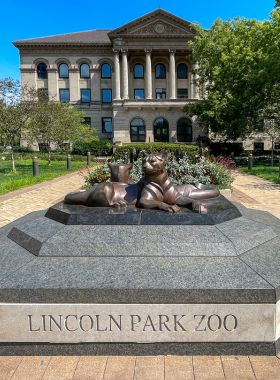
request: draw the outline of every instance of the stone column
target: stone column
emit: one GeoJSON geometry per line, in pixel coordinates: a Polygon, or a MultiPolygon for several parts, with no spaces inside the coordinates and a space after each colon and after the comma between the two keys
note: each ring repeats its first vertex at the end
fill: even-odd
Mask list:
{"type": "Polygon", "coordinates": [[[119,49],[113,49],[114,54],[114,58],[115,84],[115,98],[113,99],[117,100],[121,99],[120,92],[120,70],[119,53],[119,49]]]}
{"type": "Polygon", "coordinates": [[[50,99],[55,100],[59,100],[58,80],[58,72],[57,68],[50,68],[46,71],[48,71],[48,90],[50,99]]]}
{"type": "Polygon", "coordinates": [[[170,93],[170,99],[176,99],[176,85],[175,80],[176,82],[175,67],[175,54],[176,50],[174,49],[170,49],[169,51],[170,55],[169,74],[170,79],[169,83],[170,93]]]}
{"type": "Polygon", "coordinates": [[[80,101],[80,97],[81,97],[79,89],[79,69],[77,68],[69,68],[69,86],[70,98],[70,102],[76,102],[80,101]]]}
{"type": "Polygon", "coordinates": [[[152,93],[152,75],[151,56],[151,49],[147,49],[145,50],[146,56],[146,66],[145,85],[145,94],[146,99],[151,99],[153,98],[152,93]]]}
{"type": "Polygon", "coordinates": [[[122,68],[123,86],[123,99],[129,99],[128,90],[128,70],[127,53],[128,53],[127,49],[122,49],[122,68]]]}
{"type": "Polygon", "coordinates": [[[91,100],[94,101],[101,101],[100,77],[100,75],[101,77],[99,68],[95,66],[95,68],[91,68],[90,70],[91,86],[91,100]]]}

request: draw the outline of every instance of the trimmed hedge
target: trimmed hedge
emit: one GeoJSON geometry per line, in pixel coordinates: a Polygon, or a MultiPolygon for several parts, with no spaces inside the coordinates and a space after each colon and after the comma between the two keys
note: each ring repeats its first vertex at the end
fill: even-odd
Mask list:
{"type": "Polygon", "coordinates": [[[187,155],[190,159],[195,157],[199,152],[199,147],[195,145],[189,145],[166,143],[141,143],[139,144],[133,144],[121,146],[118,146],[116,150],[113,155],[113,160],[125,160],[130,158],[130,161],[134,161],[138,159],[140,152],[143,151],[149,154],[153,152],[159,152],[162,150],[167,150],[172,153],[178,158],[184,156],[182,155],[187,155]]]}
{"type": "MultiPolygon", "coordinates": [[[[42,160],[48,160],[48,154],[46,153],[42,153],[35,151],[32,153],[25,153],[27,154],[15,153],[14,155],[14,159],[17,160],[26,160],[31,159],[35,156],[42,160]]],[[[66,155],[51,153],[51,161],[65,161],[65,163],[67,159],[67,155],[66,155]]],[[[86,162],[87,160],[87,156],[77,155],[71,155],[71,161],[76,162],[86,162]]],[[[5,161],[7,161],[11,160],[11,154],[4,153],[0,154],[0,160],[1,162],[1,157],[5,157],[5,161]]]]}
{"type": "Polygon", "coordinates": [[[97,156],[111,156],[113,151],[113,142],[109,140],[104,139],[104,140],[95,141],[79,143],[74,146],[73,149],[73,153],[79,155],[87,155],[87,152],[91,152],[92,155],[97,156]]]}

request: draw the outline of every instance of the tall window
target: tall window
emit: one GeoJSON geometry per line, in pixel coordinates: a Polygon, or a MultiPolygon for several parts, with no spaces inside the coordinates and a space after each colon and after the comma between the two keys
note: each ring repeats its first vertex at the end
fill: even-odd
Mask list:
{"type": "Polygon", "coordinates": [[[112,118],[102,118],[102,133],[112,133],[112,118]]]}
{"type": "Polygon", "coordinates": [[[69,70],[67,64],[63,64],[65,63],[59,65],[59,77],[62,78],[68,78],[69,76],[69,70]]]}
{"type": "Polygon", "coordinates": [[[40,102],[40,100],[44,101],[49,99],[49,97],[48,88],[41,88],[39,89],[38,90],[38,96],[40,102]]]}
{"type": "Polygon", "coordinates": [[[177,124],[177,136],[178,142],[192,142],[192,121],[186,118],[183,118],[179,120],[177,124]]]}
{"type": "Polygon", "coordinates": [[[69,89],[61,89],[59,90],[60,96],[60,100],[61,102],[65,102],[68,103],[70,99],[69,93],[69,89]]]}
{"type": "Polygon", "coordinates": [[[264,143],[262,142],[254,142],[254,150],[264,150],[264,143]]]}
{"type": "Polygon", "coordinates": [[[84,117],[83,120],[84,118],[83,124],[86,125],[91,126],[91,117],[84,117]]]}
{"type": "Polygon", "coordinates": [[[188,78],[188,68],[186,64],[182,63],[178,65],[177,70],[177,78],[188,78]]]}
{"type": "Polygon", "coordinates": [[[178,89],[177,92],[177,98],[188,98],[188,89],[178,89]]]}
{"type": "Polygon", "coordinates": [[[136,64],[134,67],[134,78],[144,78],[144,69],[142,64],[136,64]]]}
{"type": "Polygon", "coordinates": [[[47,151],[49,146],[49,144],[45,143],[38,143],[39,149],[39,151],[47,151]]]}
{"type": "Polygon", "coordinates": [[[102,102],[105,103],[111,103],[112,101],[112,90],[110,89],[102,89],[102,102]]]}
{"type": "Polygon", "coordinates": [[[157,142],[169,142],[169,124],[167,120],[163,118],[158,118],[154,123],[154,141],[157,142]]]}
{"type": "Polygon", "coordinates": [[[134,98],[137,99],[144,99],[144,89],[134,89],[134,98]]]}
{"type": "Polygon", "coordinates": [[[89,89],[81,89],[81,102],[84,103],[90,103],[91,99],[91,90],[89,89]]]}
{"type": "Polygon", "coordinates": [[[166,89],[156,89],[156,99],[166,99],[166,89]]]}
{"type": "Polygon", "coordinates": [[[131,142],[145,142],[146,138],[145,127],[145,123],[142,119],[138,118],[135,118],[137,119],[132,120],[130,127],[131,137],[131,142]]]}
{"type": "Polygon", "coordinates": [[[156,65],[156,78],[160,79],[161,78],[166,78],[166,70],[165,65],[160,63],[161,64],[156,65]]]}
{"type": "Polygon", "coordinates": [[[80,77],[83,78],[89,78],[90,76],[90,72],[89,65],[87,64],[82,64],[80,67],[80,77]]]}
{"type": "Polygon", "coordinates": [[[103,64],[101,70],[101,77],[104,78],[111,78],[111,68],[109,64],[103,64]]]}
{"type": "Polygon", "coordinates": [[[43,63],[40,63],[37,67],[37,74],[38,78],[45,79],[47,78],[47,65],[43,63]]]}

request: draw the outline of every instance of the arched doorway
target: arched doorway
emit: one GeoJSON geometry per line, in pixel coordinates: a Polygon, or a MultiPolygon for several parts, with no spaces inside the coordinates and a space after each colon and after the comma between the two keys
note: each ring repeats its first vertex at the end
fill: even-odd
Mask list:
{"type": "Polygon", "coordinates": [[[192,142],[192,121],[187,118],[183,118],[179,120],[177,124],[177,138],[178,142],[192,142]]]}
{"type": "Polygon", "coordinates": [[[169,142],[169,124],[167,120],[163,118],[159,118],[155,120],[154,125],[154,141],[157,142],[169,142]]]}
{"type": "Polygon", "coordinates": [[[146,141],[146,137],[145,124],[144,120],[140,118],[136,118],[132,120],[130,126],[131,142],[144,142],[146,141]]]}

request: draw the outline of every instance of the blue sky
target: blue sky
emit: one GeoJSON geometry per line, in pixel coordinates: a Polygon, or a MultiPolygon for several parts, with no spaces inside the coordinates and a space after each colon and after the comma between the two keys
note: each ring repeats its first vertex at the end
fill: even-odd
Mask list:
{"type": "Polygon", "coordinates": [[[110,0],[92,1],[78,1],[74,0],[49,2],[31,0],[27,1],[15,0],[11,2],[5,0],[1,3],[0,40],[0,79],[10,76],[20,79],[18,50],[12,45],[12,41],[23,39],[75,32],[96,29],[114,29],[160,7],[161,8],[191,22],[196,21],[205,28],[209,28],[214,21],[219,17],[223,20],[240,16],[262,20],[267,19],[275,4],[275,0],[237,0],[233,1],[217,0],[184,1],[180,0],[167,1],[163,0],[148,0],[134,1],[128,0],[114,1],[110,0]]]}

